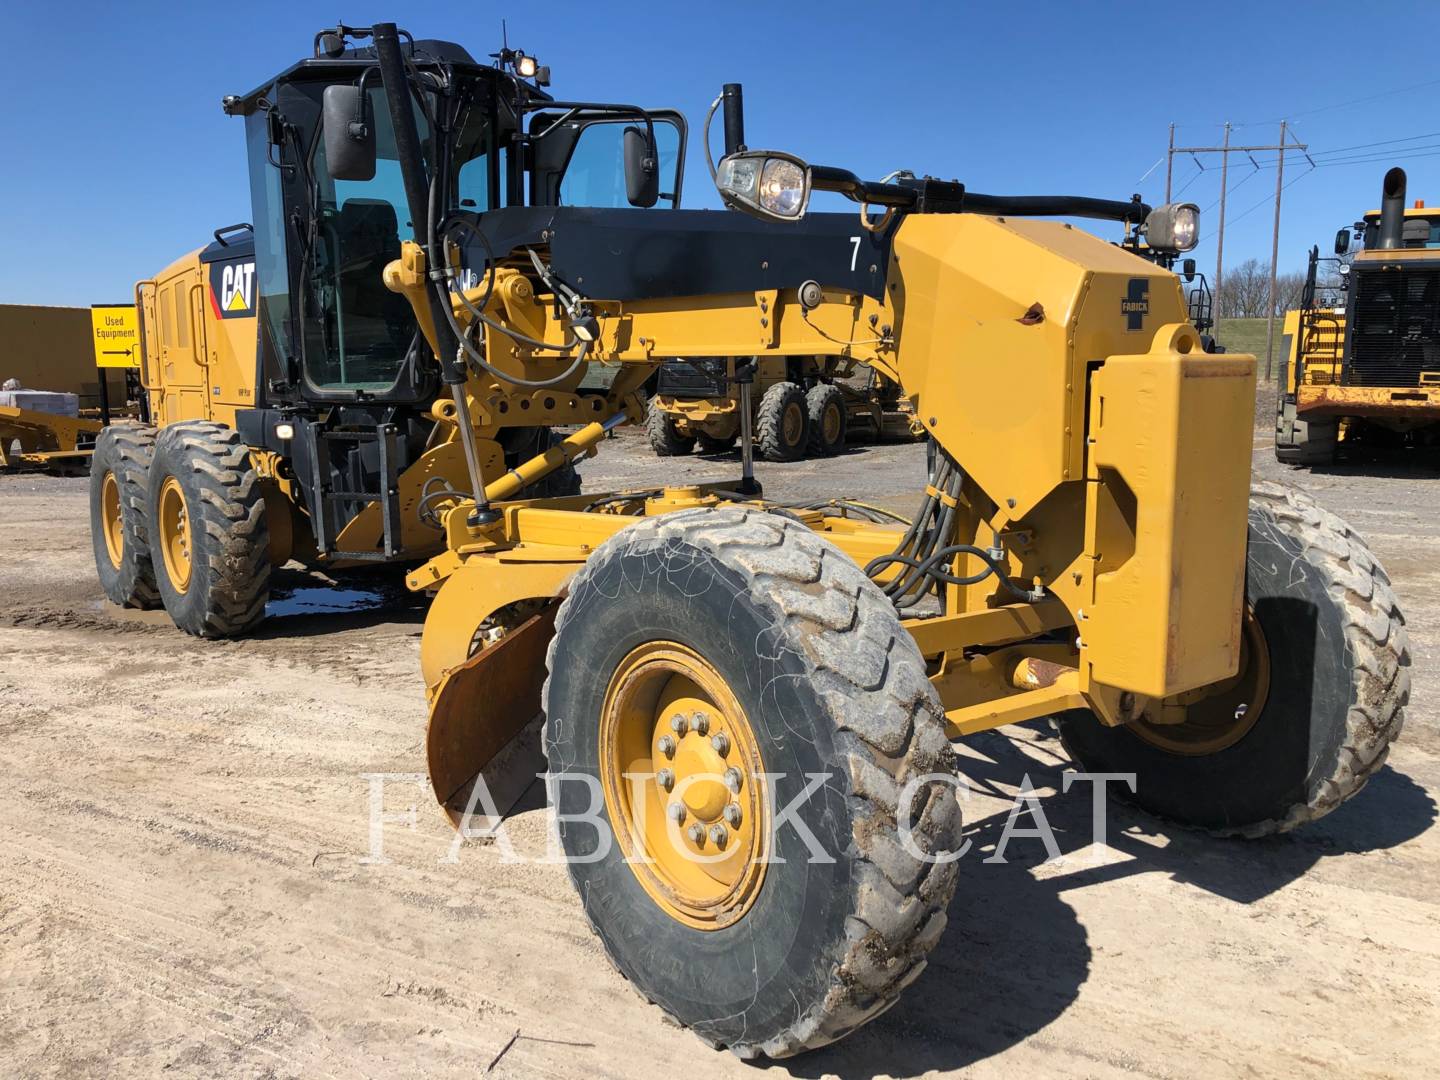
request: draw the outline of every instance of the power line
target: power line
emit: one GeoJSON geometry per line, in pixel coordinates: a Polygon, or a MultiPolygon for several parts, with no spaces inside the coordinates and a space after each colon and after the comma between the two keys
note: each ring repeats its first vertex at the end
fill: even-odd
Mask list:
{"type": "Polygon", "coordinates": [[[1323,159],[1317,163],[1317,167],[1331,167],[1347,165],[1384,163],[1436,156],[1440,151],[1440,144],[1430,144],[1423,147],[1417,147],[1403,153],[1363,155],[1338,159],[1323,159]]]}
{"type": "Polygon", "coordinates": [[[1400,138],[1391,139],[1315,152],[1316,157],[1335,155],[1351,151],[1408,142],[1413,142],[1428,138],[1440,137],[1440,132],[1436,132],[1400,138]]]}
{"type": "MultiPolygon", "coordinates": [[[[1418,89],[1440,85],[1440,79],[1432,79],[1423,82],[1380,92],[1356,99],[1297,112],[1290,114],[1290,118],[1309,116],[1341,109],[1418,89]]],[[[1279,122],[1278,117],[1271,120],[1255,121],[1234,125],[1237,126],[1261,126],[1279,122]]]]}

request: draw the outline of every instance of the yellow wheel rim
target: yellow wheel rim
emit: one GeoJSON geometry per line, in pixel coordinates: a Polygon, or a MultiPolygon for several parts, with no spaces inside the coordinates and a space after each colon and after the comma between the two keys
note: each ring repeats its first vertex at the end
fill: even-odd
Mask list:
{"type": "Polygon", "coordinates": [[[799,404],[792,402],[785,411],[783,423],[783,433],[786,444],[792,446],[799,443],[804,428],[805,412],[799,404]]]}
{"type": "Polygon", "coordinates": [[[165,570],[172,586],[179,593],[186,593],[190,581],[192,568],[191,553],[191,534],[187,503],[179,482],[174,476],[168,476],[162,484],[157,509],[157,521],[165,570]]]}
{"type": "Polygon", "coordinates": [[[1188,756],[1203,756],[1216,753],[1234,745],[1253,729],[1262,714],[1270,689],[1270,666],[1268,646],[1262,630],[1252,611],[1247,607],[1242,631],[1240,671],[1235,677],[1165,702],[1161,708],[1167,711],[1183,710],[1183,720],[1177,723],[1156,723],[1149,713],[1128,725],[1129,730],[1144,741],[1165,751],[1188,756]]]}
{"type": "Polygon", "coordinates": [[[741,706],[720,674],[694,650],[673,641],[654,641],[634,649],[617,667],[606,691],[599,729],[599,762],[606,806],[619,845],[639,882],[658,906],[676,921],[701,930],[717,930],[736,923],[753,904],[764,877],[770,840],[770,809],[764,791],[763,764],[755,735],[741,706]]]}
{"type": "Polygon", "coordinates": [[[113,472],[107,471],[102,479],[101,502],[102,530],[108,557],[113,567],[118,570],[121,565],[124,552],[124,541],[122,523],[119,484],[113,472]]]}
{"type": "Polygon", "coordinates": [[[841,426],[841,412],[839,406],[832,402],[825,408],[822,418],[822,434],[826,445],[833,445],[839,442],[841,426]]]}

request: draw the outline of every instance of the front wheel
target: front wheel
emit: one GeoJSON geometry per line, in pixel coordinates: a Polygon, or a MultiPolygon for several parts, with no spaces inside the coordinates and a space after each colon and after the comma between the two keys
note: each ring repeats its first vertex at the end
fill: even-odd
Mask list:
{"type": "Polygon", "coordinates": [[[1365,544],[1345,522],[1296,489],[1269,483],[1252,487],[1241,670],[1235,679],[1151,709],[1143,718],[1122,727],[1107,727],[1083,710],[1059,717],[1060,738],[1074,760],[1087,771],[1135,773],[1136,791],[1119,795],[1160,817],[1221,833],[1260,836],[1283,832],[1323,816],[1359,791],[1387,757],[1389,745],[1399,735],[1410,684],[1408,637],[1389,579],[1365,544]]]}
{"type": "Polygon", "coordinates": [[[674,416],[652,401],[649,406],[646,422],[647,437],[652,449],[656,455],[662,457],[682,456],[690,454],[695,446],[696,438],[681,431],[674,416]]]}
{"type": "Polygon", "coordinates": [[[598,548],[572,583],[557,616],[543,697],[552,794],[571,879],[612,961],[641,993],[709,1043],[745,1057],[785,1057],[832,1042],[888,1007],[919,974],[942,931],[957,875],[951,853],[959,840],[959,806],[947,782],[954,766],[937,695],[926,677],[923,658],[883,594],[848,558],[802,524],[748,508],[669,513],[631,526],[598,548]]]}

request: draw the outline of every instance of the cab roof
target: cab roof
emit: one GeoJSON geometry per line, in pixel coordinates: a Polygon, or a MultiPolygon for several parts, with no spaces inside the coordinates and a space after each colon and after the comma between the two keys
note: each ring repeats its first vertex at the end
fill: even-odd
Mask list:
{"type": "MultiPolygon", "coordinates": [[[[379,63],[374,46],[353,46],[337,57],[315,56],[297,62],[244,95],[226,98],[222,106],[228,115],[248,115],[254,112],[259,102],[276,83],[301,80],[313,75],[328,80],[349,75],[356,77],[367,68],[379,63]]],[[[507,72],[491,65],[478,63],[465,48],[457,43],[432,39],[402,42],[402,50],[419,65],[447,65],[472,75],[487,73],[493,78],[519,81],[507,72]]],[[[531,100],[550,100],[550,95],[535,85],[526,83],[526,93],[531,100]]]]}

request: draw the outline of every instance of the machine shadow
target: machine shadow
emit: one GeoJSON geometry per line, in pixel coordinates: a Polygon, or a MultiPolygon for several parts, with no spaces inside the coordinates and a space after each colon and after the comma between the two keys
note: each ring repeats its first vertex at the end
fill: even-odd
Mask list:
{"type": "Polygon", "coordinates": [[[256,639],[276,639],[309,636],[349,629],[362,629],[385,623],[423,623],[428,602],[423,595],[409,592],[400,579],[373,573],[348,575],[332,580],[301,571],[281,569],[274,572],[265,620],[247,636],[256,639]]]}
{"type": "MultiPolygon", "coordinates": [[[[868,1080],[879,1075],[903,1077],[970,1066],[1016,1045],[1051,1024],[1075,1001],[1089,974],[1091,954],[1087,933],[1063,895],[1076,889],[1146,873],[1160,873],[1239,904],[1252,903],[1298,879],[1325,856],[1383,850],[1412,839],[1433,825],[1438,810],[1429,792],[1386,765],[1361,794],[1319,822],[1297,832],[1261,841],[1219,838],[1167,824],[1142,811],[1109,802],[1109,846],[1128,858],[1034,877],[1031,872],[1046,859],[1043,843],[1032,836],[1013,838],[1005,851],[1006,863],[988,863],[1009,817],[1009,807],[968,825],[964,834],[970,842],[945,935],[932,953],[926,970],[891,1010],[839,1044],[783,1065],[796,1077],[840,1076],[844,1080],[868,1080]]],[[[968,742],[982,757],[961,759],[961,770],[975,791],[997,794],[996,783],[1011,791],[1027,773],[1035,789],[1056,791],[1039,801],[1063,858],[1092,844],[1092,784],[1083,783],[1060,795],[1062,772],[1072,767],[1053,736],[1026,745],[1046,758],[1040,761],[1002,734],[991,732],[968,742]]],[[[1035,825],[1027,813],[1016,822],[1023,828],[1035,825]]]]}

